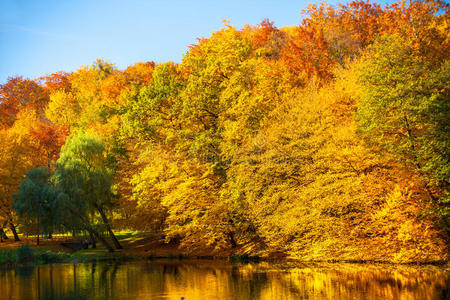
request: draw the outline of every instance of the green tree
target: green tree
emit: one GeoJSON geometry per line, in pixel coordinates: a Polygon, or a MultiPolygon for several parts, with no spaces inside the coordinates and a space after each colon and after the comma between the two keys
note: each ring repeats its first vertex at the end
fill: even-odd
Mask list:
{"type": "Polygon", "coordinates": [[[49,169],[44,166],[28,171],[25,179],[21,182],[18,193],[13,196],[13,202],[12,206],[23,222],[30,221],[35,225],[37,237],[36,241],[38,246],[40,233],[45,234],[52,234],[56,224],[61,224],[61,217],[64,212],[59,201],[57,192],[49,183],[50,176],[51,174],[49,169]]]}
{"type": "Polygon", "coordinates": [[[150,141],[162,141],[166,139],[168,135],[174,136],[174,130],[179,127],[179,122],[178,117],[180,113],[178,93],[183,89],[183,79],[180,75],[177,65],[170,63],[157,65],[153,73],[153,79],[150,85],[139,88],[132,88],[127,92],[129,93],[122,124],[121,130],[124,135],[143,144],[150,141]]]}
{"type": "Polygon", "coordinates": [[[399,161],[420,175],[424,183],[424,188],[430,199],[439,204],[444,223],[448,226],[448,190],[450,179],[449,147],[450,141],[448,134],[450,127],[450,119],[449,92],[450,64],[448,60],[442,61],[435,61],[421,55],[413,45],[395,35],[387,35],[376,40],[363,57],[360,67],[360,80],[362,91],[357,114],[360,132],[369,144],[381,154],[392,160],[399,161]]]}
{"type": "Polygon", "coordinates": [[[106,210],[112,208],[114,195],[113,190],[113,171],[107,157],[104,143],[98,138],[79,132],[70,137],[62,149],[59,160],[57,162],[56,177],[61,190],[66,193],[70,200],[76,203],[75,207],[79,206],[92,213],[97,212],[100,216],[104,225],[110,236],[114,244],[118,249],[122,248],[111,228],[110,223],[106,215],[106,210]]]}

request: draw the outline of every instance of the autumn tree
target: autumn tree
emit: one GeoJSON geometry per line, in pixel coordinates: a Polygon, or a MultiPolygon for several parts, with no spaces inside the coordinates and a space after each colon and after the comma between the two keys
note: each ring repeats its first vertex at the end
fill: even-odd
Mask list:
{"type": "Polygon", "coordinates": [[[53,163],[58,159],[59,153],[61,148],[65,141],[65,137],[69,134],[66,126],[55,125],[45,121],[37,121],[33,124],[29,124],[32,126],[29,133],[35,142],[35,147],[36,151],[42,156],[42,165],[45,165],[49,168],[51,168],[53,163]]]}
{"type": "Polygon", "coordinates": [[[0,86],[0,125],[3,128],[12,126],[19,111],[26,108],[28,109],[32,109],[38,113],[42,113],[48,101],[48,95],[45,90],[34,81],[20,77],[16,77],[12,78],[9,78],[8,82],[0,86]]]}
{"type": "Polygon", "coordinates": [[[89,125],[90,123],[98,121],[101,117],[100,115],[101,105],[101,84],[108,76],[112,76],[116,71],[113,65],[105,61],[99,59],[91,66],[84,66],[75,72],[71,73],[68,77],[70,84],[70,88],[66,89],[59,89],[51,93],[46,113],[47,118],[54,123],[60,125],[67,125],[70,127],[77,128],[89,125]]]}
{"type": "Polygon", "coordinates": [[[66,91],[70,90],[70,87],[69,74],[65,72],[59,71],[61,72],[57,72],[44,76],[38,78],[37,81],[46,91],[49,95],[59,90],[63,90],[66,91]]]}
{"type": "Polygon", "coordinates": [[[0,205],[0,209],[2,220],[6,222],[13,233],[16,241],[19,240],[16,230],[15,217],[11,207],[12,199],[12,195],[17,192],[20,183],[28,170],[35,166],[33,160],[34,156],[33,149],[33,143],[29,136],[21,134],[12,129],[2,129],[0,132],[0,188],[1,192],[0,205]]]}
{"type": "Polygon", "coordinates": [[[293,76],[292,83],[296,85],[304,86],[307,82],[313,78],[324,80],[330,80],[331,72],[334,62],[331,58],[328,52],[328,43],[321,28],[309,26],[305,23],[301,26],[297,26],[291,36],[287,38],[287,43],[283,46],[283,50],[281,55],[281,59],[287,67],[289,71],[293,76]]]}
{"type": "Polygon", "coordinates": [[[443,221],[448,222],[447,192],[450,175],[448,146],[449,112],[447,102],[449,92],[446,83],[449,76],[448,60],[436,66],[436,62],[417,54],[412,45],[396,36],[384,36],[375,42],[366,55],[361,65],[361,74],[360,79],[363,89],[363,93],[359,104],[358,117],[361,131],[367,140],[376,147],[381,154],[399,161],[405,164],[423,177],[424,187],[430,199],[436,201],[443,196],[442,207],[444,216],[443,221]]]}

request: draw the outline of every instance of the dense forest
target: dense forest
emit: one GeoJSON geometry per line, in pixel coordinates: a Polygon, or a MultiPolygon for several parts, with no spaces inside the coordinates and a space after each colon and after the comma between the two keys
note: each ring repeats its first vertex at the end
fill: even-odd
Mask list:
{"type": "Polygon", "coordinates": [[[382,6],[372,2],[354,1],[344,5],[310,5],[299,15],[300,25],[278,29],[270,20],[238,29],[226,22],[222,29],[190,45],[180,64],[141,62],[122,70],[101,59],[72,73],[58,72],[32,80],[15,77],[0,86],[0,217],[1,235],[7,233],[19,239],[17,232],[45,236],[65,232],[83,232],[112,251],[121,247],[112,231],[128,229],[162,234],[167,242],[177,243],[189,252],[207,248],[212,254],[224,250],[257,255],[280,255],[303,260],[372,260],[398,262],[425,262],[448,260],[450,156],[450,103],[449,99],[450,65],[449,4],[442,1],[402,1],[382,6]]]}

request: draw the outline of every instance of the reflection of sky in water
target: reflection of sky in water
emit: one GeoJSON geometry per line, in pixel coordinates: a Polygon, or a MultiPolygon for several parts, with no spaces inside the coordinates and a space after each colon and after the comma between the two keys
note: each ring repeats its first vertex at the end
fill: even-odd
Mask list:
{"type": "Polygon", "coordinates": [[[186,261],[160,261],[148,262],[114,263],[61,264],[0,270],[0,299],[36,300],[71,299],[77,300],[104,299],[179,299],[183,296],[185,300],[198,299],[369,299],[447,299],[450,280],[450,273],[436,267],[417,268],[404,266],[324,265],[298,267],[283,271],[277,268],[264,263],[256,265],[231,265],[221,261],[186,261]]]}

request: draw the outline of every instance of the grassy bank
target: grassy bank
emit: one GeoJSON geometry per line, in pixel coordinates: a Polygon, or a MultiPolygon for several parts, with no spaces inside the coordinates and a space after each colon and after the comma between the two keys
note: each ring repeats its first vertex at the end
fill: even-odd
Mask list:
{"type": "MultiPolygon", "coordinates": [[[[116,235],[124,248],[111,253],[98,243],[96,249],[91,248],[75,251],[63,246],[62,243],[69,242],[76,242],[78,241],[66,236],[55,236],[51,239],[43,239],[38,247],[33,237],[21,237],[21,242],[14,242],[11,238],[6,242],[0,243],[0,265],[5,265],[12,266],[26,264],[66,263],[75,262],[147,260],[163,259],[172,259],[176,260],[187,259],[214,259],[227,260],[233,263],[250,263],[262,261],[269,261],[277,263],[285,262],[291,264],[302,263],[302,261],[297,259],[290,259],[279,253],[275,254],[270,254],[260,251],[246,251],[242,248],[231,251],[214,252],[213,249],[203,249],[192,252],[186,252],[176,244],[169,244],[165,243],[161,236],[140,232],[120,232],[116,235]]],[[[320,262],[342,263],[393,264],[389,261],[360,261],[330,260],[320,262]]],[[[420,264],[448,265],[446,261],[429,261],[427,262],[420,262],[420,264]]],[[[409,262],[408,264],[418,264],[418,262],[409,262]]]]}
{"type": "MultiPolygon", "coordinates": [[[[88,262],[99,261],[120,261],[143,260],[170,259],[176,260],[189,259],[212,259],[228,260],[233,263],[240,263],[259,262],[259,257],[255,256],[230,254],[222,253],[218,255],[205,255],[205,253],[192,253],[188,254],[184,253],[175,245],[170,245],[155,241],[148,243],[139,242],[140,246],[135,245],[134,247],[128,244],[122,239],[121,243],[125,245],[124,249],[113,252],[109,252],[103,247],[99,246],[95,249],[86,249],[74,251],[60,247],[55,243],[49,243],[38,246],[26,244],[22,244],[17,247],[12,247],[11,245],[0,247],[0,265],[12,266],[28,264],[68,263],[88,262]]],[[[129,240],[135,242],[135,238],[129,240]]]]}
{"type": "Polygon", "coordinates": [[[16,249],[0,249],[0,265],[15,266],[15,265],[34,264],[63,263],[76,262],[108,261],[122,261],[133,260],[150,259],[154,258],[150,255],[122,253],[120,252],[109,253],[103,249],[89,249],[76,251],[72,253],[62,252],[56,252],[52,249],[38,248],[33,248],[27,245],[23,245],[16,249]]]}
{"type": "Polygon", "coordinates": [[[196,258],[200,256],[206,257],[206,253],[198,253],[190,256],[185,253],[174,244],[166,244],[159,235],[154,235],[147,233],[125,232],[118,232],[117,236],[124,249],[117,250],[111,253],[101,244],[97,242],[97,248],[93,249],[92,248],[75,251],[69,248],[62,246],[62,243],[80,242],[70,237],[54,235],[52,239],[41,239],[39,247],[36,243],[35,237],[31,236],[20,236],[21,242],[16,242],[11,239],[0,243],[0,265],[7,265],[11,266],[25,264],[37,264],[56,263],[79,262],[106,261],[150,260],[165,258],[171,259],[196,258]]]}
{"type": "Polygon", "coordinates": [[[0,249],[0,265],[9,265],[32,264],[42,264],[49,263],[62,262],[70,260],[70,254],[62,252],[55,252],[51,250],[47,249],[35,249],[27,245],[23,245],[18,248],[14,249],[0,249]]]}
{"type": "Polygon", "coordinates": [[[51,249],[31,247],[28,245],[22,245],[18,248],[14,249],[0,249],[0,265],[12,266],[26,264],[39,264],[58,263],[81,262],[106,261],[120,261],[143,260],[170,259],[178,260],[187,259],[226,259],[232,262],[246,263],[251,262],[258,262],[260,258],[246,255],[214,256],[184,255],[181,253],[175,254],[167,253],[163,254],[158,251],[148,253],[146,252],[143,253],[130,251],[123,251],[109,252],[102,248],[79,250],[71,253],[59,251],[58,252],[51,249]]]}

